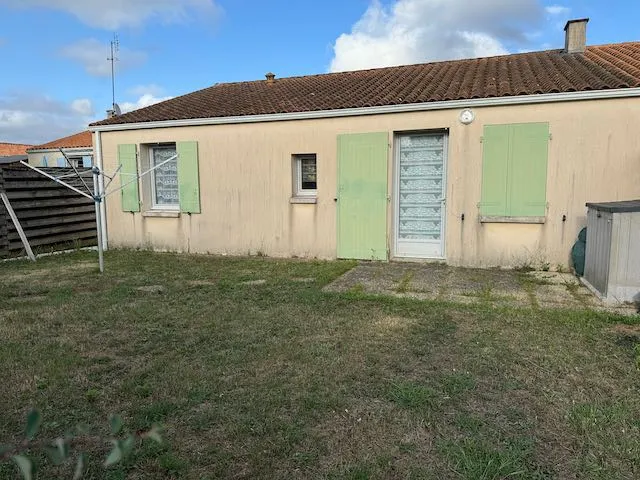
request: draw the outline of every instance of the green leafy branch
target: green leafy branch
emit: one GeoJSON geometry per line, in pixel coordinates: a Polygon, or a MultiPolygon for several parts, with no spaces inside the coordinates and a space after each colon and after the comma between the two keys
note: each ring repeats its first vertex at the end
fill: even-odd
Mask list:
{"type": "MultiPolygon", "coordinates": [[[[149,430],[125,434],[123,421],[120,417],[115,415],[110,417],[109,422],[111,436],[106,437],[91,435],[83,427],[77,427],[75,432],[53,439],[36,439],[42,422],[41,414],[37,410],[33,410],[28,414],[24,440],[16,445],[0,446],[0,463],[13,460],[25,480],[32,480],[34,471],[34,463],[27,453],[34,451],[44,451],[52,464],[58,466],[68,461],[72,456],[72,450],[77,450],[89,446],[99,446],[107,443],[112,446],[103,464],[105,468],[118,464],[129,456],[141,441],[148,440],[161,444],[163,442],[160,427],[155,425],[149,430]]],[[[75,456],[74,480],[82,479],[86,463],[86,455],[80,451],[75,456]]]]}

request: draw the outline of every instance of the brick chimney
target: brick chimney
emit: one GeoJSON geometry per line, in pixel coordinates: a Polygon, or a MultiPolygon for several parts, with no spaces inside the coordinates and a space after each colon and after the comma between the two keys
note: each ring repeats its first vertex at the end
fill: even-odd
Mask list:
{"type": "Polygon", "coordinates": [[[586,46],[586,38],[588,18],[584,18],[568,21],[564,29],[565,31],[565,53],[575,54],[576,53],[584,53],[586,46]]]}
{"type": "Polygon", "coordinates": [[[273,83],[275,79],[275,74],[271,72],[269,72],[265,75],[268,84],[269,83],[273,83]]]}

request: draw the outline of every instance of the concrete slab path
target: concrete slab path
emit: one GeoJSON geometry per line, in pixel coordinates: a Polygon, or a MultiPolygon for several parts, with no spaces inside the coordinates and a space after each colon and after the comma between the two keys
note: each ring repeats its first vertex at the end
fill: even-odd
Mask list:
{"type": "Polygon", "coordinates": [[[488,303],[500,305],[541,308],[585,308],[629,315],[634,315],[637,311],[633,304],[613,307],[605,305],[578,281],[574,275],[566,273],[534,271],[528,272],[498,269],[475,269],[452,267],[435,263],[420,264],[405,262],[363,262],[325,287],[326,291],[361,291],[366,293],[397,296],[428,300],[439,300],[463,303],[488,303]]]}

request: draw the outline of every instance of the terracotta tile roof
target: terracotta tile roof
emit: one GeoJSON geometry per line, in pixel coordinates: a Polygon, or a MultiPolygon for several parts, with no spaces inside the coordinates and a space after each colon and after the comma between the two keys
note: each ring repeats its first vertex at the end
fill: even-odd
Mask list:
{"type": "Polygon", "coordinates": [[[31,145],[0,142],[0,157],[17,155],[26,154],[27,149],[32,146],[31,145]]]}
{"type": "Polygon", "coordinates": [[[93,124],[102,125],[171,120],[269,114],[393,105],[454,100],[640,87],[640,41],[588,47],[584,54],[567,54],[562,49],[473,59],[460,60],[278,79],[272,82],[266,80],[220,84],[93,124]]]}
{"type": "Polygon", "coordinates": [[[33,146],[27,150],[29,151],[64,148],[73,148],[92,147],[93,141],[91,132],[87,130],[76,134],[58,139],[41,145],[33,146]]]}

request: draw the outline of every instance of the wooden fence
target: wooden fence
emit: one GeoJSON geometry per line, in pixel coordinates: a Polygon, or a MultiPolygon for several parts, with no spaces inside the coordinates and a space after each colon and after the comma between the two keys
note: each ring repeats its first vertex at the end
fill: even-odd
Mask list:
{"type": "MultiPolygon", "coordinates": [[[[95,209],[93,201],[19,164],[0,165],[0,192],[5,192],[35,254],[84,246],[93,246],[97,244],[95,209]]],[[[17,231],[1,200],[0,203],[0,258],[23,256],[25,251],[17,231]]],[[[42,168],[46,172],[56,176],[73,173],[73,169],[59,168],[42,168]]],[[[64,181],[84,191],[81,179],[72,176],[64,179],[64,181]]],[[[92,175],[85,175],[85,180],[89,188],[93,188],[92,175]]],[[[82,168],[78,171],[86,173],[91,169],[82,168]]]]}

